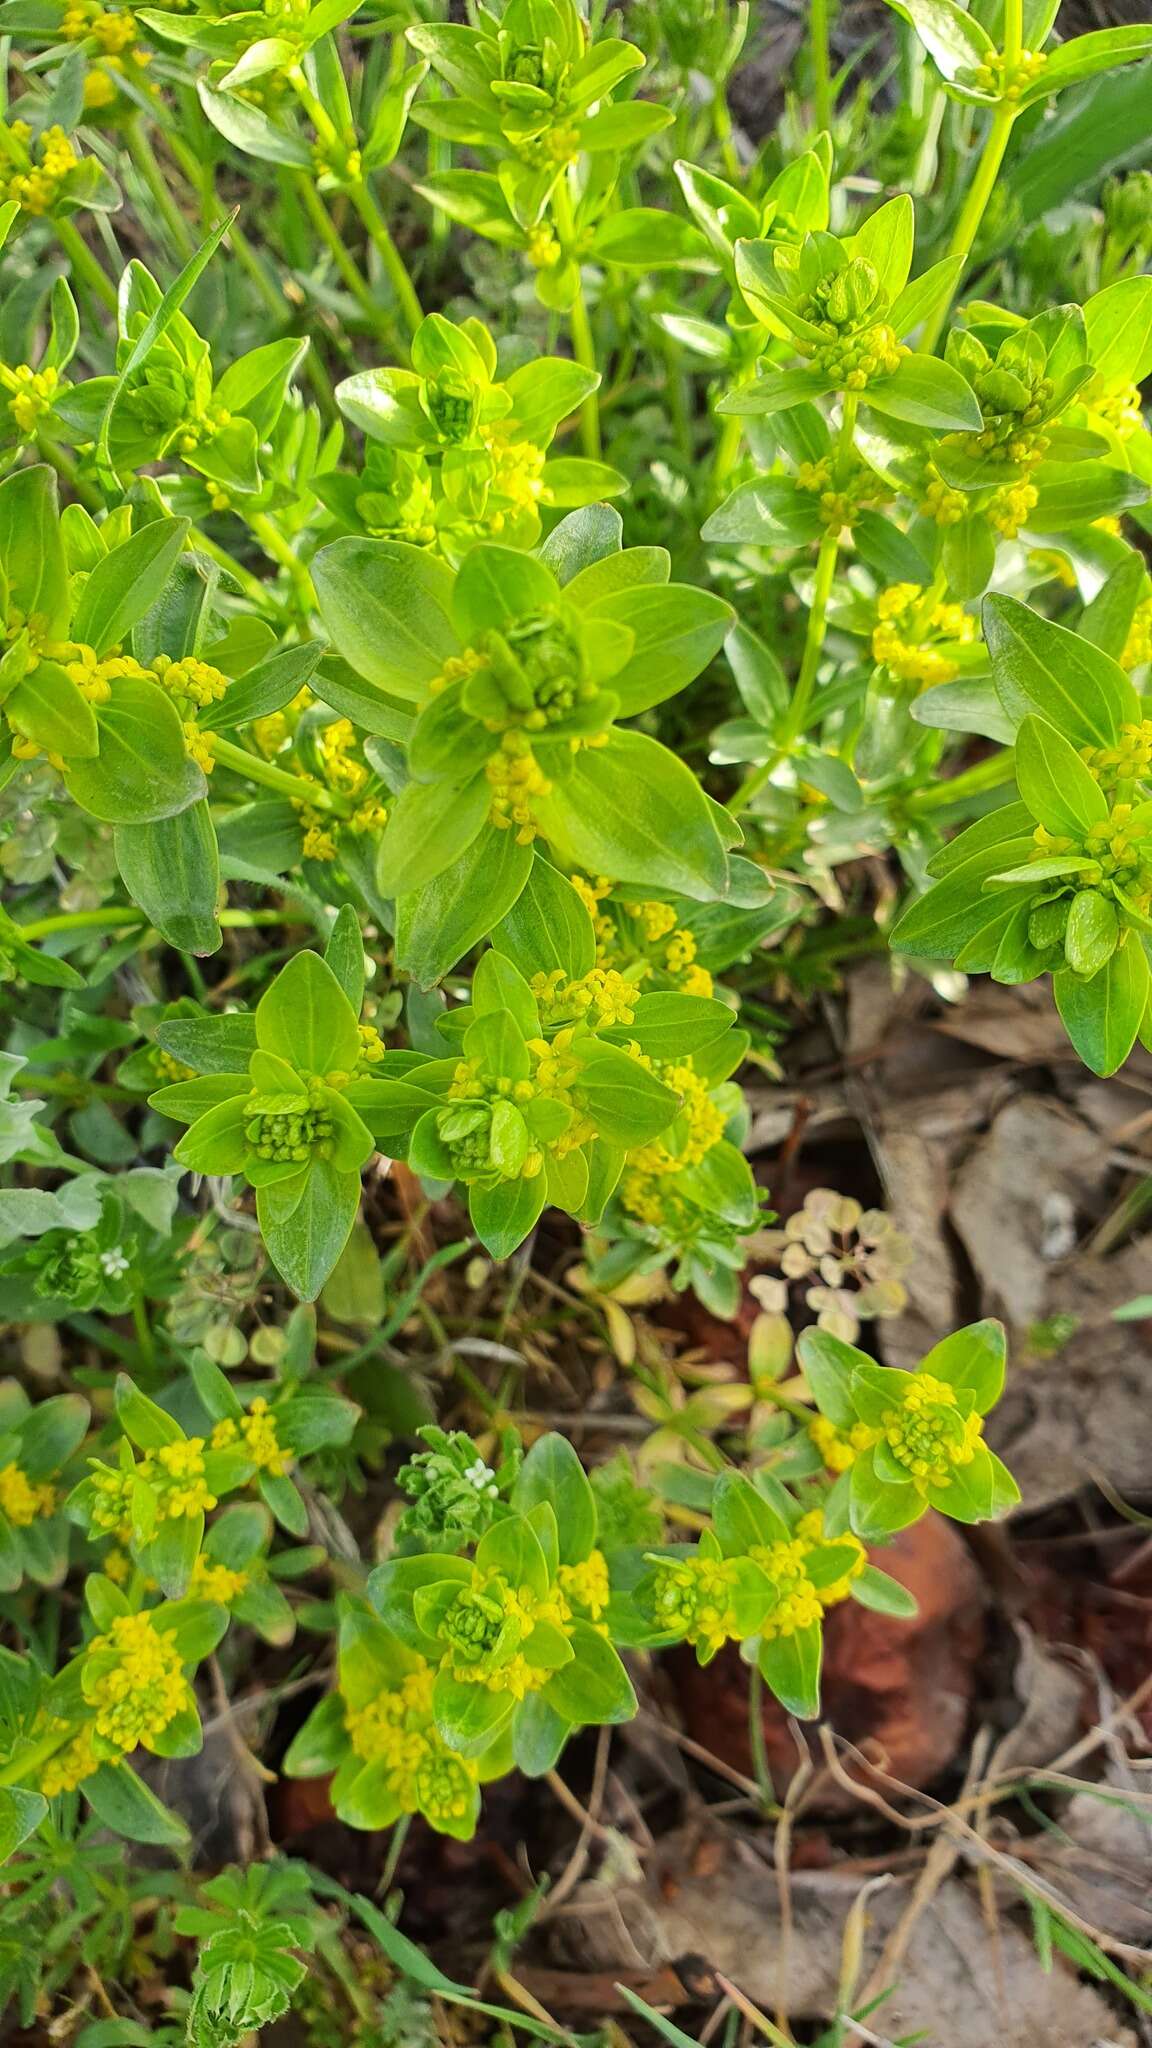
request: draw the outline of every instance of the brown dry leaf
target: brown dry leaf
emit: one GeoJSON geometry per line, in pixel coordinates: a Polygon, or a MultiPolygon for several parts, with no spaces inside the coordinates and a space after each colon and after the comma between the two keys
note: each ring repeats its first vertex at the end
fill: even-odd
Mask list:
{"type": "MultiPolygon", "coordinates": [[[[1059,1831],[1037,1839],[1029,1866],[1067,1898],[1074,1910],[1091,1924],[1106,1929],[1111,1936],[1145,1947],[1152,1946],[1152,1810],[1120,1803],[1131,1786],[1113,1781],[1122,1774],[1115,1770],[1107,1786],[1074,1795],[1059,1816],[1059,1831]]],[[[1132,1774],[1123,1769],[1124,1780],[1132,1774]]]]}
{"type": "Polygon", "coordinates": [[[966,1249],[981,1288],[985,1313],[997,1314],[1019,1329],[1046,1314],[1052,1264],[1071,1255],[1077,1244],[1079,1213],[1101,1201],[1109,1160],[1098,1135],[1057,1104],[1041,1096],[1021,1095],[1006,1105],[955,1176],[950,1203],[951,1220],[966,1249]]]}
{"type": "MultiPolygon", "coordinates": [[[[666,1837],[652,1857],[643,1883],[611,1889],[595,1881],[581,1887],[550,1933],[565,1959],[587,1969],[652,1969],[691,1955],[725,1976],[764,2011],[786,2010],[791,2020],[828,2019],[835,2014],[845,1925],[865,1880],[849,1871],[793,1871],[789,1881],[792,1929],[782,1955],[780,1898],[774,1873],[748,1843],[733,1835],[721,1837],[724,1854],[711,1856],[702,1872],[695,1837],[682,1834],[666,1837]]],[[[1110,2004],[1057,1959],[1046,1975],[1028,1936],[1013,1920],[1002,1916],[993,1940],[973,1890],[959,1877],[947,1880],[914,1923],[896,1988],[870,2021],[888,2040],[913,2035],[941,2048],[1101,2048],[1136,2048],[1136,2035],[1110,2004]]],[[[859,1981],[865,1983],[909,1903],[913,1880],[900,1878],[870,1891],[859,1981]]]]}
{"type": "Polygon", "coordinates": [[[1080,1326],[1054,1356],[1014,1364],[1002,1401],[989,1418],[988,1439],[1011,1468],[1022,1490],[1024,1510],[1031,1511],[1069,1496],[1100,1473],[1123,1497],[1147,1492],[1152,1465],[1152,1400],[1148,1397],[1152,1364],[1148,1323],[1116,1323],[1110,1319],[1114,1308],[1149,1290],[1152,1241],[1146,1237],[1105,1259],[1084,1257],[1051,1274],[1044,1302],[1044,1314],[1077,1317],[1080,1326]]]}

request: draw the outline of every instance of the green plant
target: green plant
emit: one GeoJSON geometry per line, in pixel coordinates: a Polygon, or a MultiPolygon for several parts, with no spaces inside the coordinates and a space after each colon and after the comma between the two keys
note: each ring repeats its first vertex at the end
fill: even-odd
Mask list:
{"type": "MultiPolygon", "coordinates": [[[[818,1713],[823,1616],[847,1599],[907,1617],[881,1546],[931,1510],[967,1524],[1008,1514],[1019,1497],[982,1431],[1005,1374],[1005,1333],[985,1322],[948,1336],[909,1374],[854,1349],[861,1322],[900,1311],[908,1248],[882,1215],[825,1188],[774,1233],[755,1080],[788,1068],[793,1027],[864,956],[899,955],[954,1000],[977,973],[1008,985],[1046,978],[1076,1054],[1102,1076],[1152,1040],[1151,448],[1140,389],[1152,371],[1147,23],[1064,37],[1051,0],[897,0],[877,64],[839,71],[827,5],[816,0],[777,134],[753,146],[728,106],[753,20],[745,6],[645,0],[626,21],[568,0],[500,0],[455,19],[445,5],[0,0],[10,78],[0,135],[0,1312],[17,1336],[0,1403],[0,1997],[78,2048],[233,2044],[289,2015],[367,2048],[444,2039],[444,2010],[566,2041],[521,1991],[496,2008],[439,1970],[368,1900],[281,1858],[206,1877],[150,1760],[194,1756],[207,1721],[302,1776],[330,1777],[337,1821],[392,1834],[386,1892],[410,1821],[470,1840],[486,1786],[515,1770],[549,1783],[571,1737],[630,1718],[642,1661],[677,1643],[733,1662],[798,1716],[818,1713]],[[148,1845],[157,1869],[118,1863],[103,1837],[148,1845]],[[794,1279],[818,1328],[793,1329],[794,1279]],[[580,1455],[553,1425],[581,1412],[580,1455]]],[[[489,1973],[505,1988],[537,1891],[498,1924],[489,1973]]]]}

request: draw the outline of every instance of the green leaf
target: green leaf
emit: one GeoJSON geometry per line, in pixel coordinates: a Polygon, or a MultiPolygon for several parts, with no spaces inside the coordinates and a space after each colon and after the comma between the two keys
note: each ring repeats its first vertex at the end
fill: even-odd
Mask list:
{"type": "Polygon", "coordinates": [[[1100,971],[1116,950],[1120,937],[1121,927],[1116,907],[1112,900],[1094,888],[1086,888],[1077,892],[1072,901],[1064,936],[1064,951],[1068,968],[1083,978],[1090,978],[1100,971]]]}
{"type": "Polygon", "coordinates": [[[244,154],[260,161],[288,165],[312,172],[313,160],[311,147],[303,136],[274,121],[259,107],[233,94],[215,91],[203,78],[197,81],[197,90],[204,112],[214,128],[244,154]]]}
{"type": "Polygon", "coordinates": [[[230,683],[225,700],[211,708],[210,722],[213,732],[227,732],[268,716],[285,707],[313,677],[324,651],[323,642],[312,642],[288,648],[267,658],[230,683]]]}
{"type": "Polygon", "coordinates": [[[681,1059],[714,1044],[732,1028],[735,1013],[726,1004],[717,1000],[663,991],[638,994],[633,1007],[633,1021],[611,1033],[615,1043],[636,1043],[644,1053],[660,1061],[681,1059]]]}
{"type": "Polygon", "coordinates": [[[131,900],[143,909],[163,940],[180,951],[197,955],[213,954],[222,943],[217,917],[220,878],[218,846],[208,803],[204,798],[175,815],[144,825],[121,825],[115,830],[114,845],[118,869],[131,900]]]}
{"type": "Polygon", "coordinates": [[[0,484],[0,567],[7,582],[9,603],[27,617],[42,615],[46,623],[46,637],[58,638],[65,634],[70,614],[68,568],[61,536],[55,473],[44,464],[16,470],[0,484]]]}
{"type": "Polygon", "coordinates": [[[793,478],[769,475],[741,485],[710,515],[701,530],[701,537],[708,542],[763,545],[787,548],[803,546],[820,537],[822,529],[817,500],[811,492],[802,491],[793,478]]]}
{"type": "Polygon", "coordinates": [[[1024,718],[1017,733],[1015,755],[1016,776],[1020,794],[1034,818],[1051,832],[1080,842],[1094,825],[1108,820],[1109,806],[1102,789],[1069,741],[1047,719],[1030,715],[1024,718]]]}
{"type": "Polygon", "coordinates": [[[1140,275],[1123,278],[1093,295],[1083,306],[1089,361],[1106,388],[1142,382],[1152,370],[1152,276],[1140,275]]]}
{"type": "Polygon", "coordinates": [[[889,302],[895,302],[906,285],[912,262],[915,231],[914,205],[910,196],[904,193],[881,204],[852,236],[846,245],[851,257],[867,260],[876,271],[881,289],[889,302]]]}
{"type": "Polygon", "coordinates": [[[30,1838],[48,1814],[48,1802],[35,1790],[6,1786],[0,1788],[0,1864],[6,1863],[23,1842],[30,1838]]]}
{"type": "Polygon", "coordinates": [[[516,1709],[513,1725],[513,1757],[516,1767],[528,1777],[541,1777],[553,1768],[573,1731],[571,1723],[551,1706],[542,1693],[528,1694],[516,1709]]]}
{"type": "Polygon", "coordinates": [[[490,827],[483,829],[460,856],[424,888],[402,899],[397,906],[396,941],[397,964],[425,988],[431,987],[454,967],[460,958],[504,918],[516,902],[532,868],[533,848],[518,844],[515,833],[490,827]]]}
{"type": "Polygon", "coordinates": [[[1041,616],[1014,598],[991,594],[983,604],[983,623],[997,689],[1006,712],[1016,723],[1032,712],[1050,721],[1076,748],[1114,745],[1122,723],[1138,722],[1141,714],[1135,689],[1122,669],[1088,641],[1041,616]]]}
{"type": "Polygon", "coordinates": [[[341,1255],[356,1218],[361,1193],[359,1172],[339,1170],[332,1162],[316,1156],[300,1176],[257,1189],[257,1212],[264,1241],[273,1264],[291,1289],[303,1302],[316,1299],[341,1255]]]}
{"type": "Polygon", "coordinates": [[[488,1186],[477,1184],[469,1188],[469,1212],[477,1237],[494,1258],[507,1259],[522,1244],[537,1222],[546,1200],[545,1176],[541,1173],[528,1180],[521,1178],[504,1181],[488,1186]]]}
{"type": "Polygon", "coordinates": [[[595,1497],[585,1471],[571,1444],[556,1432],[549,1432],[534,1443],[516,1479],[510,1505],[521,1515],[543,1502],[549,1504],[555,1511],[559,1537],[559,1561],[566,1565],[584,1561],[594,1547],[597,1531],[597,1513],[595,1497]]]}
{"type": "Polygon", "coordinates": [[[851,1392],[853,1374],[862,1366],[872,1362],[866,1354],[827,1331],[810,1328],[801,1333],[797,1348],[799,1361],[818,1409],[840,1429],[848,1429],[859,1417],[851,1392]]]}
{"type": "Polygon", "coordinates": [[[791,1523],[785,1514],[746,1475],[727,1468],[719,1474],[713,1493],[711,1512],[715,1532],[726,1556],[744,1556],[754,1549],[788,1539],[791,1534],[791,1523]]]}
{"type": "Polygon", "coordinates": [[[919,1610],[915,1596],[894,1578],[869,1563],[851,1581],[851,1597],[861,1605],[873,1611],[902,1619],[913,1619],[919,1610]]]}
{"type": "Polygon", "coordinates": [[[91,645],[99,658],[126,639],[132,627],[160,599],[189,531],[188,519],[157,519],[146,525],[103,557],[87,578],[73,618],[72,635],[76,640],[91,645]]]}
{"type": "Polygon", "coordinates": [[[820,1680],[822,1653],[822,1630],[818,1621],[787,1635],[778,1635],[761,1642],[757,1659],[758,1667],[766,1685],[787,1711],[801,1719],[816,1719],[820,1710],[820,1680]]]}
{"type": "Polygon", "coordinates": [[[594,259],[647,270],[678,268],[709,271],[717,267],[706,237],[694,224],[669,211],[650,207],[632,207],[609,212],[602,219],[591,237],[589,252],[594,259]]]}
{"type": "Polygon", "coordinates": [[[863,395],[866,404],[879,413],[914,425],[943,431],[980,431],[984,421],[977,398],[965,379],[949,364],[928,355],[914,354],[904,357],[892,376],[870,381],[863,395]]]}
{"type": "Polygon", "coordinates": [[[1142,1023],[1149,992],[1149,969],[1146,955],[1136,934],[1131,934],[1093,978],[1086,980],[1067,969],[1053,975],[1053,991],[1060,1017],[1077,1054],[1092,1071],[1104,1078],[1120,1069],[1131,1051],[1142,1023]]]}
{"type": "Polygon", "coordinates": [[[247,1066],[249,1055],[257,1046],[254,1014],[237,1011],[224,1014],[168,1018],[157,1025],[157,1041],[173,1057],[203,1073],[234,1073],[247,1066]]]}
{"type": "Polygon", "coordinates": [[[1152,50],[1152,25],[1133,23],[1091,32],[1068,40],[1050,51],[1045,67],[1021,94],[1021,106],[1028,106],[1098,73],[1110,71],[1148,55],[1152,50]]]}
{"type": "Polygon", "coordinates": [[[456,580],[452,603],[453,620],[461,639],[468,644],[490,628],[502,629],[531,614],[556,606],[558,588],[551,572],[543,562],[510,548],[484,543],[470,549],[456,580]]]}
{"type": "Polygon", "coordinates": [[[351,904],[345,903],[339,909],[325,948],[324,961],[332,972],[357,1019],[363,1006],[365,982],[365,950],[358,917],[351,904]]]}
{"type": "Polygon", "coordinates": [[[360,1043],[357,1016],[331,968],[319,955],[305,950],[295,955],[280,972],[259,1002],[255,1015],[257,1045],[263,1050],[279,1055],[300,1073],[322,1077],[335,1069],[350,1074],[359,1061],[360,1043]]]}
{"type": "Polygon", "coordinates": [[[628,629],[633,637],[633,649],[623,667],[611,677],[610,692],[619,699],[620,717],[631,718],[676,693],[695,678],[723,645],[734,618],[731,607],[710,593],[687,585],[667,584],[621,590],[593,602],[585,616],[610,620],[628,629]]]}
{"type": "Polygon", "coordinates": [[[105,471],[111,471],[110,438],[114,415],[128,386],[159,340],[163,339],[178,316],[181,307],[231,227],[236,217],[234,212],[223,217],[206,238],[155,306],[127,354],[113,383],[100,425],[96,451],[97,464],[105,471]]]}
{"type": "Polygon", "coordinates": [[[425,887],[466,854],[485,824],[492,790],[482,769],[461,781],[409,782],[392,805],[377,851],[377,880],[381,893],[397,900],[425,887]]]}
{"type": "Polygon", "coordinates": [[[99,753],[92,759],[72,758],[66,762],[65,781],[74,800],[99,821],[116,825],[141,825],[172,816],[203,797],[207,785],[202,771],[186,754],[180,720],[170,700],[156,684],[132,678],[118,679],[111,700],[98,711],[99,753]]]}
{"type": "Polygon", "coordinates": [[[726,855],[699,782],[686,765],[644,733],[617,730],[605,747],[585,750],[575,757],[570,774],[555,783],[550,795],[536,799],[534,805],[543,833],[561,849],[567,863],[584,872],[651,884],[706,901],[724,894],[727,877],[726,855]]]}
{"type": "Polygon", "coordinates": [[[881,1541],[918,1521],[925,1512],[927,1503],[912,1485],[891,1485],[877,1477],[873,1463],[874,1453],[869,1452],[858,1457],[848,1473],[851,1529],[864,1542],[881,1541]]]}
{"type": "Polygon", "coordinates": [[[492,939],[527,977],[559,968],[567,979],[578,980],[588,973],[596,962],[596,940],[591,918],[586,905],[570,882],[537,853],[516,903],[493,929],[492,939]]]}
{"type": "Polygon", "coordinates": [[[559,1715],[578,1726],[616,1725],[632,1719],[638,1710],[636,1696],[622,1661],[607,1640],[590,1624],[577,1620],[568,1625],[568,1636],[574,1653],[573,1660],[554,1674],[542,1691],[546,1702],[559,1715]]]}
{"type": "Polygon", "coordinates": [[[461,652],[451,618],[453,578],[450,570],[431,553],[402,543],[348,537],[332,543],[318,553],[312,567],[321,616],[336,648],[357,674],[407,702],[421,702],[448,658],[461,652]]]}
{"type": "Polygon", "coordinates": [[[912,26],[944,79],[951,82],[983,65],[994,51],[992,40],[975,17],[952,0],[888,0],[895,11],[912,26]]]}
{"type": "Polygon", "coordinates": [[[581,1058],[579,1081],[574,1084],[579,1102],[595,1122],[598,1134],[611,1142],[628,1147],[645,1144],[665,1130],[677,1112],[681,1098],[621,1048],[601,1042],[581,1058]]]}

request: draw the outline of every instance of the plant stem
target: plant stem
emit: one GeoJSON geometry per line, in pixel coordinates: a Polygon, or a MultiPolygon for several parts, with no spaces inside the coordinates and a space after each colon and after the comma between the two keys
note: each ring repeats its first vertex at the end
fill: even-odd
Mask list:
{"type": "MultiPolygon", "coordinates": [[[[583,287],[582,277],[575,250],[575,225],[566,171],[557,182],[552,197],[554,222],[563,253],[575,266],[577,278],[576,292],[570,310],[570,330],[574,357],[584,368],[599,375],[594,342],[583,287]]],[[[582,444],[587,458],[600,460],[602,449],[598,391],[593,391],[581,402],[580,413],[582,444]]]]}
{"type": "MultiPolygon", "coordinates": [[[[781,736],[781,745],[787,749],[804,729],[816,680],[825,635],[827,607],[835,574],[840,540],[840,528],[832,527],[825,533],[818,555],[814,590],[808,621],[800,672],[781,736]]],[[[859,401],[855,392],[843,395],[841,424],[834,449],[833,472],[837,482],[843,481],[851,453],[859,401]]]]}
{"type": "Polygon", "coordinates": [[[294,802],[304,804],[314,809],[344,816],[350,815],[350,806],[320,783],[286,771],[218,735],[214,735],[211,744],[216,761],[244,775],[294,802]]]}
{"type": "MultiPolygon", "coordinates": [[[[1003,101],[995,110],[974,177],[963,202],[948,248],[949,256],[963,258],[957,286],[961,280],[998,176],[1018,109],[1014,103],[1003,101]]],[[[956,290],[942,300],[925,324],[919,347],[923,353],[933,353],[946,322],[956,290]]]]}
{"type": "Polygon", "coordinates": [[[349,195],[376,251],[391,286],[403,320],[411,335],[423,320],[423,311],[411,278],[374,197],[363,180],[348,186],[349,195]]]}
{"type": "Polygon", "coordinates": [[[21,1750],[0,1768],[0,1786],[18,1786],[38,1777],[43,1765],[70,1740],[73,1731],[66,1726],[21,1750]]]}
{"type": "Polygon", "coordinates": [[[243,512],[244,519],[270,559],[279,564],[290,577],[304,621],[308,621],[316,609],[316,596],[308,568],[299,558],[289,542],[272,519],[264,512],[243,512]]]}
{"type": "Polygon", "coordinates": [[[70,219],[59,217],[53,221],[57,237],[72,267],[73,272],[109,312],[116,313],[118,305],[116,288],[70,219]]]}
{"type": "Polygon", "coordinates": [[[917,814],[949,807],[970,797],[990,792],[1013,780],[1015,775],[1014,758],[1012,748],[1005,748],[1000,753],[988,757],[951,778],[935,782],[928,788],[916,793],[907,800],[907,808],[917,814]]]}
{"type": "Polygon", "coordinates": [[[371,324],[391,346],[393,342],[391,325],[385,310],[374,297],[371,287],[348,250],[309,174],[301,170],[293,175],[293,186],[346,286],[371,324]]]}
{"type": "MultiPolygon", "coordinates": [[[[780,761],[788,755],[807,722],[824,643],[828,605],[835,576],[840,542],[840,528],[830,527],[825,532],[819,550],[800,670],[775,751],[750,773],[726,806],[734,814],[747,807],[771,776],[780,761]]],[[[855,391],[843,393],[841,422],[833,450],[833,477],[838,483],[844,479],[851,455],[860,395],[855,391]]]]}
{"type": "Polygon", "coordinates": [[[146,1366],[154,1367],[156,1363],[156,1347],[143,1294],[139,1293],[134,1296],[132,1310],[134,1326],[140,1352],[146,1366]]]}
{"type": "Polygon", "coordinates": [[[767,1819],[777,1808],[777,1800],[768,1760],[763,1718],[764,1698],[764,1683],[758,1665],[754,1664],[750,1671],[748,1715],[749,1719],[749,1742],[754,1775],[760,1794],[762,1813],[767,1819]]]}
{"type": "Polygon", "coordinates": [[[161,217],[168,229],[177,252],[183,262],[187,262],[194,253],[196,244],[183,215],[173,199],[169,184],[157,159],[141,115],[137,112],[126,122],[125,133],[130,157],[138,170],[161,217]]]}
{"type": "MultiPolygon", "coordinates": [[[[128,928],[149,923],[145,912],[132,905],[122,907],[108,906],[98,909],[58,914],[18,926],[19,937],[27,943],[65,932],[85,929],[128,928]]],[[[264,925],[282,924],[282,913],[277,910],[256,911],[224,910],[219,913],[218,921],[223,927],[243,929],[264,925]]],[[[38,1080],[36,1085],[47,1085],[38,1080]]]]}
{"type": "Polygon", "coordinates": [[[832,102],[829,33],[829,0],[811,0],[810,22],[811,58],[813,77],[813,125],[817,133],[830,130],[832,119],[832,102]]]}
{"type": "Polygon", "coordinates": [[[720,432],[717,438],[711,474],[711,498],[714,505],[719,503],[728,477],[740,455],[743,421],[739,416],[726,415],[721,418],[720,432]]]}

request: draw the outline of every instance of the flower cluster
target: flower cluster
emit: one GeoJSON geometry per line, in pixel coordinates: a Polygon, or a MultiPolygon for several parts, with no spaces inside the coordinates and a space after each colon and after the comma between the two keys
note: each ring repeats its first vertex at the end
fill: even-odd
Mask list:
{"type": "Polygon", "coordinates": [[[767,1314],[782,1315],[787,1306],[787,1283],[806,1282],[803,1299],[816,1316],[818,1326],[849,1342],[856,1341],[862,1320],[898,1315],[908,1300],[901,1276],[912,1260],[912,1246],[883,1210],[866,1210],[853,1198],[841,1196],[831,1189],[810,1189],[800,1210],[789,1216],[780,1230],[764,1233],[761,1243],[781,1270],[782,1282],[758,1276],[749,1285],[767,1314]]]}
{"type": "Polygon", "coordinates": [[[506,1511],[507,1495],[519,1469],[522,1455],[509,1432],[497,1467],[490,1465],[472,1438],[461,1431],[446,1432],[430,1424],[418,1432],[427,1448],[415,1454],[398,1472],[397,1481],[412,1503],[399,1520],[394,1534],[398,1549],[459,1550],[477,1542],[489,1526],[506,1511]]]}
{"type": "Polygon", "coordinates": [[[1001,1513],[1019,1497],[1009,1473],[983,1440],[984,1417],[999,1397],[1004,1378],[1005,1340],[1002,1325],[986,1320],[943,1340],[912,1373],[883,1368],[828,1331],[805,1331],[799,1342],[800,1362],[820,1415],[837,1433],[834,1441],[821,1445],[840,1474],[825,1505],[825,1528],[849,1528],[865,1541],[887,1536],[917,1520],[929,1508],[969,1523],[1001,1513]]]}
{"type": "Polygon", "coordinates": [[[961,670],[956,653],[973,644],[977,637],[977,622],[959,603],[943,600],[915,583],[899,583],[878,592],[876,603],[878,622],[871,635],[872,657],[899,681],[911,683],[923,689],[951,681],[961,670]]]}
{"type": "Polygon", "coordinates": [[[622,492],[627,480],[604,464],[573,456],[553,462],[546,453],[560,423],[600,382],[596,374],[560,357],[542,357],[501,377],[495,344],[487,329],[475,318],[456,324],[437,313],[423,319],[412,341],[412,369],[362,370],[338,385],[336,395],[342,411],[368,438],[362,471],[329,471],[318,479],[318,493],[346,531],[394,538],[418,546],[435,547],[451,561],[459,561],[472,543],[485,538],[528,549],[539,538],[542,510],[556,506],[572,508],[622,492]]]}
{"type": "Polygon", "coordinates": [[[65,131],[57,125],[46,127],[36,138],[26,121],[18,120],[9,124],[4,131],[6,154],[15,167],[5,173],[0,172],[0,198],[13,201],[28,213],[39,216],[52,212],[63,201],[80,161],[65,131]]]}

